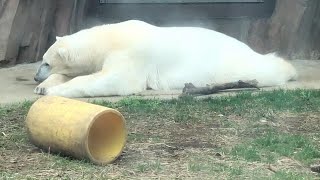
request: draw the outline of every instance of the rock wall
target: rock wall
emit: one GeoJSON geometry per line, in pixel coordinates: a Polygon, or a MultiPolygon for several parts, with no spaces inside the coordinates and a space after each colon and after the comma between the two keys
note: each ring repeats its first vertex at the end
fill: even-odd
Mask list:
{"type": "MultiPolygon", "coordinates": [[[[0,67],[22,63],[39,61],[48,47],[54,42],[56,36],[61,36],[69,34],[91,25],[86,19],[99,20],[99,18],[88,14],[88,7],[92,13],[99,7],[98,1],[80,0],[0,0],[0,67]]],[[[221,19],[220,21],[228,21],[228,23],[221,23],[219,30],[231,35],[236,36],[257,51],[261,53],[277,52],[281,55],[289,59],[320,59],[320,28],[320,0],[277,0],[276,7],[271,18],[263,18],[241,21],[230,21],[221,19]],[[236,31],[241,31],[241,33],[232,33],[236,31]],[[235,29],[235,31],[226,31],[231,29],[235,29]],[[241,27],[239,30],[233,27],[241,27]]]]}
{"type": "Polygon", "coordinates": [[[260,19],[252,23],[251,28],[249,29],[247,42],[252,48],[261,53],[277,52],[281,55],[289,59],[320,59],[320,42],[318,41],[320,34],[320,1],[316,0],[278,0],[276,6],[275,10],[271,18],[267,19],[260,19]]]}
{"type": "Polygon", "coordinates": [[[27,62],[33,62],[41,60],[43,54],[55,38],[56,34],[60,36],[72,33],[79,29],[82,22],[87,0],[75,0],[71,1],[59,0],[56,1],[52,0],[0,0],[0,66],[12,65],[27,62]]]}

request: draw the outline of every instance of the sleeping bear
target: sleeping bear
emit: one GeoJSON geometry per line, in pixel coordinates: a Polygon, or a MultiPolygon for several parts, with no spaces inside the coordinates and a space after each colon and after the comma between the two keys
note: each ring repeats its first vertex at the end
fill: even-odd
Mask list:
{"type": "Polygon", "coordinates": [[[34,93],[44,95],[53,95],[67,97],[89,97],[136,94],[149,88],[156,90],[163,90],[182,89],[186,82],[200,87],[209,84],[234,82],[240,80],[246,81],[256,79],[259,87],[274,86],[282,85],[297,78],[296,70],[290,63],[272,54],[263,55],[253,51],[250,47],[234,38],[213,30],[197,27],[158,27],[135,19],[118,23],[102,25],[82,30],[74,34],[56,38],[56,42],[44,54],[43,59],[34,79],[41,83],[35,88],[34,93]]]}

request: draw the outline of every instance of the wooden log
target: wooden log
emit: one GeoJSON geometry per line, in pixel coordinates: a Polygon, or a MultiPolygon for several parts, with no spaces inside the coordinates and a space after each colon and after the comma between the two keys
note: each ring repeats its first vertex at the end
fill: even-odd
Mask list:
{"type": "Polygon", "coordinates": [[[256,80],[244,81],[240,80],[236,82],[225,83],[221,84],[216,84],[208,85],[205,87],[196,87],[191,83],[185,83],[185,86],[182,91],[182,94],[191,95],[207,95],[216,93],[223,90],[230,89],[246,88],[250,88],[259,89],[257,85],[258,85],[258,81],[256,80]]]}

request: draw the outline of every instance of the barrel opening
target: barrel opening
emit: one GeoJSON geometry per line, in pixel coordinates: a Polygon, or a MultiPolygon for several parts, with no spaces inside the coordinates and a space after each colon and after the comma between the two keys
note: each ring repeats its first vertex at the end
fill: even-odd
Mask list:
{"type": "Polygon", "coordinates": [[[125,144],[126,138],[126,131],[124,121],[121,116],[113,112],[106,112],[108,113],[103,113],[99,116],[93,121],[89,130],[88,137],[88,145],[89,155],[91,159],[95,162],[100,164],[104,164],[109,163],[116,159],[121,153],[125,144]]]}

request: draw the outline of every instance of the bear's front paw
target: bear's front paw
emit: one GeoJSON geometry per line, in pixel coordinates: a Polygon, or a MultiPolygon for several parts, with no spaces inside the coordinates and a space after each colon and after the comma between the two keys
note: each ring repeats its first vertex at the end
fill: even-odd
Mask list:
{"type": "Polygon", "coordinates": [[[47,93],[47,88],[39,86],[38,86],[34,89],[34,93],[37,94],[42,95],[46,95],[47,93]]]}

